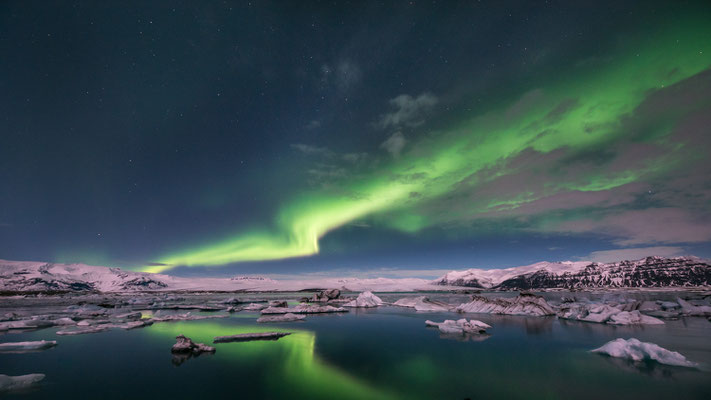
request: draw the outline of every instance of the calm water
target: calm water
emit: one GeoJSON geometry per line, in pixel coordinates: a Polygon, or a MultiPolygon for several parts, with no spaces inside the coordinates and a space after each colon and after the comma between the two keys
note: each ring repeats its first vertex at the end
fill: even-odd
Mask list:
{"type": "Polygon", "coordinates": [[[617,327],[544,318],[470,315],[493,326],[490,337],[480,341],[461,341],[440,337],[438,330],[423,326],[426,319],[438,321],[460,317],[451,313],[420,313],[396,307],[383,307],[373,310],[357,310],[341,315],[308,316],[305,322],[277,324],[256,324],[257,313],[237,313],[230,318],[158,324],[133,331],[114,330],[102,333],[65,337],[56,336],[53,330],[1,335],[0,341],[57,340],[60,345],[47,351],[25,354],[0,354],[0,373],[15,375],[40,372],[48,375],[40,386],[26,392],[7,394],[7,398],[91,398],[114,399],[196,398],[293,399],[414,399],[539,398],[543,399],[656,398],[711,398],[711,372],[656,365],[636,365],[587,352],[613,339],[635,337],[680,352],[692,360],[711,365],[711,323],[704,318],[689,318],[649,327],[617,327]],[[214,336],[281,329],[295,333],[278,341],[216,344],[217,353],[189,359],[179,366],[173,364],[170,349],[177,334],[184,334],[199,342],[211,343],[214,336]]]}

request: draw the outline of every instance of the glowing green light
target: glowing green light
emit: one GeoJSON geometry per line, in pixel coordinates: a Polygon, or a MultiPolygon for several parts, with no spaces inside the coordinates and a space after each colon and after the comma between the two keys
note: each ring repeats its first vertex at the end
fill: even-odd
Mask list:
{"type": "Polygon", "coordinates": [[[260,363],[269,363],[268,371],[265,375],[262,387],[267,391],[272,391],[270,398],[279,398],[370,399],[391,399],[396,397],[388,393],[371,387],[359,380],[320,360],[315,353],[315,333],[308,331],[291,329],[285,330],[277,328],[260,326],[227,325],[204,321],[191,321],[156,324],[145,330],[149,334],[154,334],[164,337],[172,338],[181,334],[191,338],[195,342],[211,344],[214,337],[243,333],[273,331],[287,331],[293,334],[276,341],[260,341],[236,343],[218,344],[215,357],[244,365],[254,366],[260,363]],[[272,379],[276,381],[265,382],[272,379]]]}
{"type": "MultiPolygon", "coordinates": [[[[618,51],[611,61],[592,69],[575,71],[525,95],[514,105],[489,112],[458,124],[425,143],[414,144],[415,151],[404,154],[375,173],[340,183],[341,192],[315,192],[303,194],[285,205],[277,215],[270,230],[244,232],[204,246],[171,253],[157,261],[166,265],[144,267],[144,271],[159,272],[178,266],[209,266],[248,261],[269,260],[312,255],[319,252],[319,239],[332,230],[364,217],[376,215],[389,227],[407,232],[414,232],[437,222],[413,209],[421,203],[438,199],[465,183],[473,187],[506,174],[506,163],[526,150],[547,153],[561,149],[585,149],[624,138],[630,133],[620,130],[621,123],[654,91],[665,88],[701,72],[711,65],[711,25],[701,21],[686,21],[681,25],[647,38],[646,42],[630,45],[634,50],[618,51]],[[487,170],[488,177],[476,176],[487,170]]],[[[547,194],[563,191],[603,191],[634,182],[649,173],[670,167],[671,163],[660,163],[609,175],[593,174],[561,181],[546,188],[547,194]]],[[[508,199],[498,199],[483,206],[473,204],[470,213],[513,209],[538,198],[530,192],[508,199]]],[[[658,135],[669,134],[669,127],[659,127],[658,135]]]]}

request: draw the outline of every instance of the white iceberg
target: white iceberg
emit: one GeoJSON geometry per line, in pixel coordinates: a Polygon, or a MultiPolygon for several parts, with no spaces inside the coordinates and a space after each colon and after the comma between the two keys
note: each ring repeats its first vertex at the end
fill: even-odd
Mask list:
{"type": "Polygon", "coordinates": [[[305,303],[302,303],[292,308],[282,307],[269,307],[262,310],[261,311],[262,314],[288,314],[286,313],[300,314],[332,313],[348,312],[348,310],[344,308],[340,307],[335,307],[327,305],[323,306],[313,305],[305,303]]]}
{"type": "Polygon", "coordinates": [[[701,305],[703,306],[694,305],[689,302],[679,298],[676,300],[681,307],[681,313],[686,315],[693,316],[711,316],[711,306],[701,305]]]}
{"type": "Polygon", "coordinates": [[[426,325],[436,327],[443,333],[450,334],[479,334],[486,333],[486,330],[492,326],[477,320],[467,320],[463,318],[458,320],[446,320],[441,323],[434,322],[429,320],[425,322],[426,325]]]}
{"type": "Polygon", "coordinates": [[[45,374],[34,373],[36,374],[30,374],[18,376],[12,376],[4,375],[0,374],[0,392],[13,390],[24,389],[29,387],[37,383],[45,378],[45,374]]]}
{"type": "Polygon", "coordinates": [[[607,324],[618,325],[663,325],[664,322],[656,318],[642,314],[638,311],[623,311],[617,314],[613,314],[607,322],[607,324]]]}
{"type": "Polygon", "coordinates": [[[583,321],[597,323],[604,323],[614,325],[664,325],[663,321],[648,315],[644,315],[637,310],[631,311],[623,311],[618,308],[606,304],[584,303],[564,303],[557,314],[559,318],[583,321]]]}
{"type": "Polygon", "coordinates": [[[555,312],[551,306],[547,303],[543,297],[530,294],[521,294],[514,298],[489,298],[481,296],[473,296],[471,302],[462,304],[456,308],[456,311],[462,313],[481,313],[511,315],[541,316],[554,315],[555,312]]]}
{"type": "Polygon", "coordinates": [[[364,308],[372,307],[376,307],[382,305],[383,301],[379,297],[375,296],[372,292],[367,291],[360,293],[358,298],[343,305],[346,307],[366,307],[364,308]]]}
{"type": "Polygon", "coordinates": [[[48,349],[57,345],[57,341],[50,341],[43,340],[39,341],[13,342],[0,343],[0,352],[16,352],[31,351],[48,349]]]}
{"type": "Polygon", "coordinates": [[[106,324],[102,324],[104,325],[88,326],[73,328],[62,330],[57,331],[56,334],[62,336],[77,335],[84,334],[97,333],[102,332],[108,330],[111,326],[106,324]]]}
{"type": "Polygon", "coordinates": [[[597,353],[604,354],[613,357],[627,359],[637,362],[651,360],[663,364],[675,366],[692,367],[698,366],[698,363],[687,360],[684,356],[677,352],[670,351],[659,346],[653,343],[642,342],[637,339],[633,338],[627,340],[619,338],[605,344],[601,347],[590,351],[597,353]]]}
{"type": "Polygon", "coordinates": [[[413,308],[417,311],[451,311],[453,307],[446,303],[440,301],[432,300],[424,296],[417,297],[409,297],[400,299],[392,304],[403,307],[413,308]]]}

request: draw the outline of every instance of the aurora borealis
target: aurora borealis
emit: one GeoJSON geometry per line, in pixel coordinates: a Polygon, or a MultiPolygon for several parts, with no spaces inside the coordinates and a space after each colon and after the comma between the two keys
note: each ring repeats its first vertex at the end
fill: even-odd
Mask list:
{"type": "Polygon", "coordinates": [[[146,271],[187,273],[294,272],[336,268],[442,268],[513,265],[536,261],[651,253],[711,255],[711,184],[708,180],[711,114],[711,7],[705,2],[656,2],[599,7],[595,4],[521,4],[514,2],[449,8],[445,5],[308,7],[296,10],[270,5],[221,4],[195,10],[142,6],[113,18],[111,8],[82,4],[74,14],[43,25],[52,10],[32,14],[11,2],[4,12],[2,49],[19,57],[0,63],[4,89],[5,146],[0,149],[3,209],[0,215],[0,258],[35,259],[110,264],[146,271]],[[55,62],[21,70],[22,61],[46,58],[55,62]]]}

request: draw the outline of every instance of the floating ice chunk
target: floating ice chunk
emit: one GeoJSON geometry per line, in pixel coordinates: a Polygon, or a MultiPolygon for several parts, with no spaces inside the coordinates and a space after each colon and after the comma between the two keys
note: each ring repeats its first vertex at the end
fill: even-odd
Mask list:
{"type": "Polygon", "coordinates": [[[333,313],[347,312],[348,310],[344,308],[340,307],[335,307],[327,305],[325,306],[321,306],[302,303],[292,308],[278,307],[270,307],[266,308],[261,311],[262,314],[285,314],[287,313],[300,314],[333,313]]]}
{"type": "Polygon", "coordinates": [[[4,330],[27,329],[39,329],[54,326],[54,324],[52,321],[40,319],[27,319],[29,320],[10,321],[4,322],[0,322],[0,331],[4,330]]]}
{"type": "Polygon", "coordinates": [[[198,320],[216,318],[224,318],[229,317],[229,314],[222,314],[200,315],[195,315],[190,312],[182,314],[180,314],[155,313],[153,317],[151,318],[153,322],[181,321],[188,320],[198,320]]]}
{"type": "Polygon", "coordinates": [[[330,289],[321,291],[313,295],[310,301],[317,302],[325,302],[333,300],[338,299],[341,293],[339,289],[330,289]]]}
{"type": "Polygon", "coordinates": [[[458,320],[446,320],[441,323],[439,323],[428,320],[424,323],[428,326],[438,327],[438,328],[442,333],[453,334],[479,334],[486,333],[486,330],[492,326],[477,320],[467,320],[463,318],[458,320]]]}
{"type": "Polygon", "coordinates": [[[39,341],[13,342],[0,343],[0,352],[17,352],[32,351],[48,349],[57,345],[57,341],[48,341],[43,340],[39,341]]]}
{"type": "Polygon", "coordinates": [[[289,332],[263,332],[259,333],[249,333],[239,334],[227,336],[220,336],[214,338],[214,343],[220,343],[237,342],[259,340],[278,340],[279,338],[292,334],[289,332]]]}
{"type": "Polygon", "coordinates": [[[182,335],[176,336],[176,344],[172,345],[171,352],[174,353],[186,353],[199,354],[204,352],[213,353],[216,351],[215,347],[208,346],[202,343],[195,343],[189,338],[182,335]]]}
{"type": "Polygon", "coordinates": [[[133,321],[129,321],[121,323],[112,324],[111,327],[124,329],[127,330],[134,329],[142,327],[149,326],[153,324],[153,321],[150,319],[141,319],[143,320],[133,321]]]}
{"type": "Polygon", "coordinates": [[[694,305],[678,297],[677,301],[681,308],[681,313],[686,315],[693,316],[711,316],[711,306],[700,306],[694,305]]]}
{"type": "Polygon", "coordinates": [[[287,313],[282,315],[269,315],[263,316],[257,319],[257,322],[261,323],[270,322],[288,322],[301,320],[305,319],[305,315],[299,315],[291,313],[287,313]]]}
{"type": "Polygon", "coordinates": [[[367,291],[360,293],[356,300],[351,301],[343,305],[346,307],[376,307],[382,305],[383,301],[379,297],[375,296],[372,292],[367,291]]]}
{"type": "Polygon", "coordinates": [[[599,348],[592,350],[592,352],[603,354],[613,357],[627,359],[639,362],[640,361],[651,360],[663,364],[687,367],[695,367],[699,364],[688,360],[680,353],[667,350],[653,343],[642,342],[637,339],[633,338],[627,340],[620,338],[609,342],[599,348]]]}
{"type": "Polygon", "coordinates": [[[8,391],[28,388],[34,385],[45,378],[44,374],[34,373],[36,374],[31,374],[16,376],[0,375],[0,391],[8,391]]]}
{"type": "Polygon", "coordinates": [[[608,305],[603,304],[601,305],[594,305],[588,309],[588,314],[578,319],[583,321],[599,323],[604,323],[608,321],[613,315],[618,314],[623,311],[619,309],[608,305]]]}
{"type": "Polygon", "coordinates": [[[451,311],[453,307],[446,303],[440,301],[432,300],[424,296],[417,297],[411,297],[403,298],[398,300],[392,304],[399,306],[413,308],[417,311],[451,311]]]}
{"type": "Polygon", "coordinates": [[[516,315],[541,316],[554,315],[556,311],[547,303],[543,297],[531,294],[521,294],[514,298],[489,298],[481,296],[473,296],[471,302],[462,304],[456,308],[456,311],[463,313],[484,313],[493,314],[516,315]]]}
{"type": "Polygon", "coordinates": [[[67,335],[77,335],[84,334],[97,333],[105,331],[111,327],[107,324],[101,324],[103,325],[89,326],[80,327],[61,330],[57,331],[56,334],[64,336],[67,335]]]}
{"type": "MultiPolygon", "coordinates": [[[[559,318],[576,320],[597,323],[605,323],[613,325],[660,325],[665,323],[654,317],[640,313],[638,310],[630,311],[623,311],[616,307],[605,304],[567,303],[562,305],[557,315],[559,318]]],[[[659,313],[662,311],[648,311],[651,313],[659,313]]]]}
{"type": "Polygon", "coordinates": [[[259,304],[255,303],[251,303],[241,308],[244,310],[249,311],[259,311],[264,309],[267,308],[267,305],[259,304]]]}
{"type": "Polygon", "coordinates": [[[135,311],[137,312],[132,312],[114,315],[112,315],[112,318],[114,318],[122,320],[140,320],[142,317],[142,313],[139,311],[135,311]]]}
{"type": "Polygon", "coordinates": [[[617,325],[663,325],[664,322],[654,317],[641,314],[640,312],[635,310],[630,312],[625,311],[615,314],[611,315],[609,320],[607,322],[608,324],[617,325]]]}

